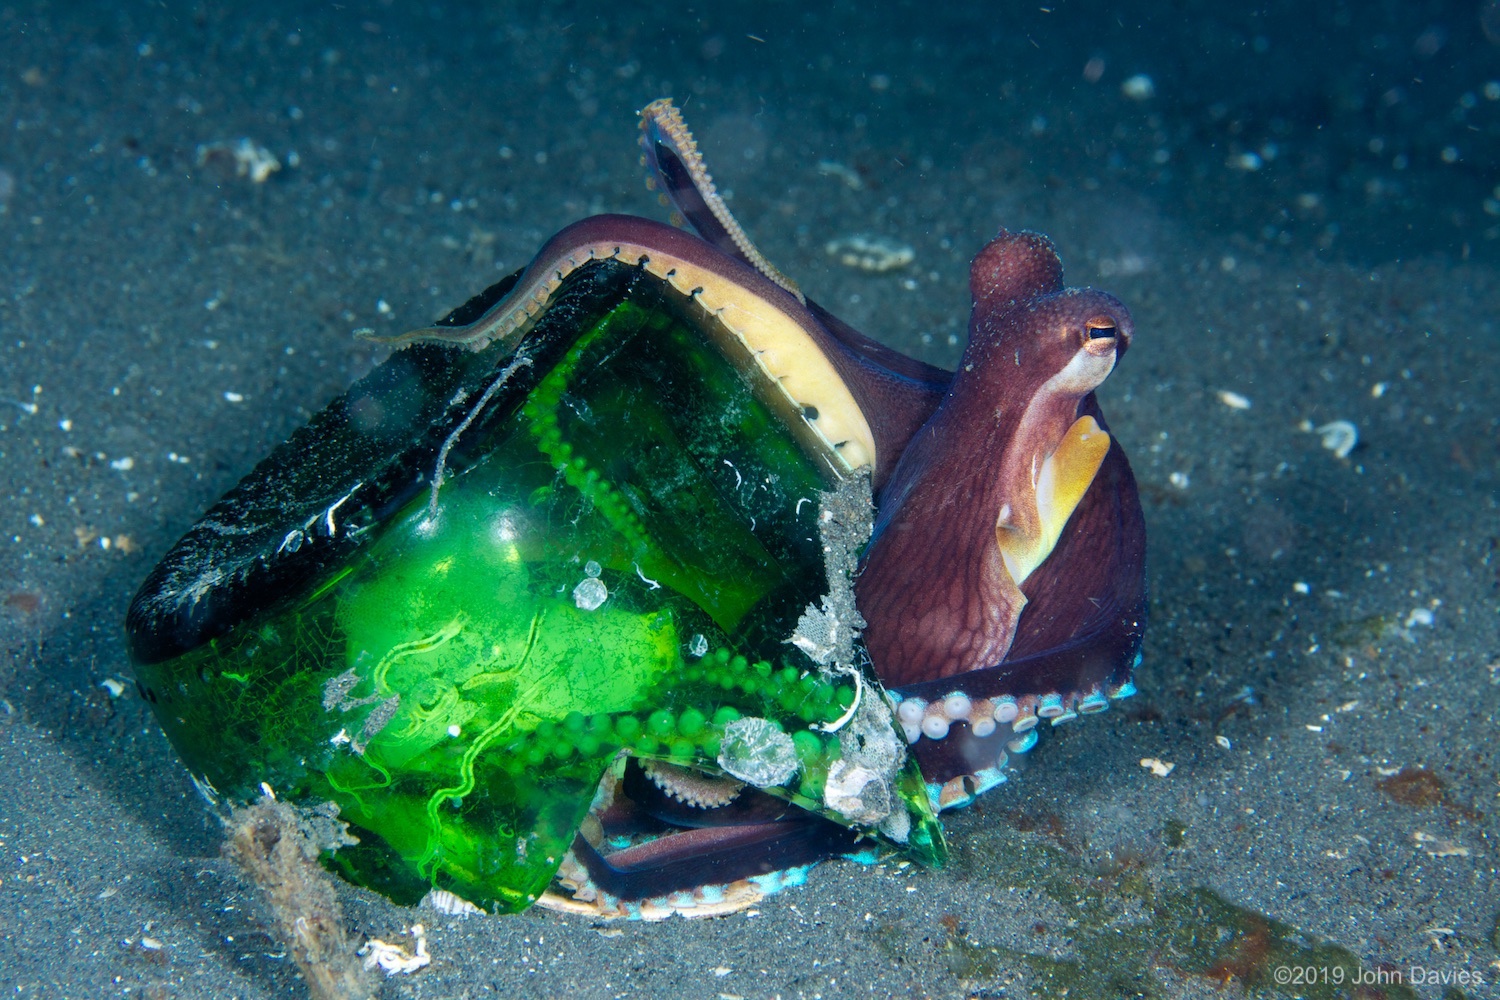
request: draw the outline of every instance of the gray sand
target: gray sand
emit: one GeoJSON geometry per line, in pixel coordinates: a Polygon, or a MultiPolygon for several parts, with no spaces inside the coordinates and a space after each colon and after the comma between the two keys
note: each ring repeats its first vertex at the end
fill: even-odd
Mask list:
{"type": "Polygon", "coordinates": [[[220,833],[132,685],[119,622],[139,580],[196,515],[299,423],[383,356],[349,332],[420,326],[518,266],[561,225],[600,210],[662,216],[640,181],[633,111],[659,95],[684,103],[717,178],[766,254],[831,310],[906,351],[951,366],[965,329],[967,259],[1000,224],[1052,234],[1075,283],[1109,288],[1134,309],[1138,341],[1101,395],[1139,476],[1151,538],[1152,622],[1134,701],[1047,734],[1015,779],[948,823],[955,861],[943,872],[837,862],[736,918],[606,926],[549,913],[460,919],[408,911],[346,886],[342,904],[361,932],[389,940],[424,919],[433,964],[383,986],[389,997],[1240,996],[1247,974],[1264,995],[1349,996],[1273,985],[1275,966],[1355,957],[1369,974],[1468,977],[1463,996],[1500,996],[1494,719],[1500,700],[1499,366],[1500,50],[1480,30],[1494,3],[1367,12],[1287,3],[1223,15],[1206,3],[1123,20],[1110,5],[1067,2],[986,19],[915,5],[883,12],[757,4],[731,10],[584,4],[472,13],[461,7],[243,5],[241,11],[114,4],[0,7],[0,745],[0,987],[21,997],[257,997],[306,995],[238,873],[218,855],[220,833]],[[858,232],[909,244],[915,263],[878,276],[840,265],[823,245],[858,232]],[[246,137],[282,162],[261,184],[198,147],[246,137]],[[1357,425],[1361,444],[1342,460],[1305,428],[1339,419],[1357,425]],[[1238,949],[1217,964],[1194,957],[1223,938],[1238,949]],[[1150,74],[1154,95],[1121,92],[1135,73],[1150,74]]]}

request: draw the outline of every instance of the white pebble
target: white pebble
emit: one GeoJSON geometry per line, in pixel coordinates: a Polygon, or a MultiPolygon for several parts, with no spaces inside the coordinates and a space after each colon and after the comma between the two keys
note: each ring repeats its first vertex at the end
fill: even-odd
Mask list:
{"type": "Polygon", "coordinates": [[[1434,624],[1434,613],[1430,609],[1424,608],[1414,608],[1407,616],[1404,627],[1409,629],[1416,625],[1420,625],[1430,627],[1434,624]]]}
{"type": "Polygon", "coordinates": [[[1238,393],[1227,390],[1220,390],[1217,395],[1222,404],[1232,409],[1245,410],[1251,408],[1252,403],[1248,398],[1238,393]]]}

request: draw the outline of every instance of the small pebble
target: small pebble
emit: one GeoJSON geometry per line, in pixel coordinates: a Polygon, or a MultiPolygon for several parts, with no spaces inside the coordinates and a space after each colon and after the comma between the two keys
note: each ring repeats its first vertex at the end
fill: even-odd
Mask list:
{"type": "Polygon", "coordinates": [[[1403,626],[1408,629],[1418,625],[1430,627],[1434,624],[1434,614],[1429,608],[1414,608],[1408,615],[1403,626]]]}
{"type": "Polygon", "coordinates": [[[1159,777],[1165,777],[1171,773],[1175,768],[1175,763],[1165,762],[1159,759],[1153,757],[1141,758],[1139,762],[1141,767],[1149,770],[1155,775],[1159,777]]]}

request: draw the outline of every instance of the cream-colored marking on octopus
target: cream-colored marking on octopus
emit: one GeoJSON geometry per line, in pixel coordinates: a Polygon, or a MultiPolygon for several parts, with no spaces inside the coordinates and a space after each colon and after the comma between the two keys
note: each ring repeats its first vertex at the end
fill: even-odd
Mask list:
{"type": "Polygon", "coordinates": [[[518,286],[473,324],[456,327],[435,326],[414,330],[394,338],[367,338],[402,346],[423,341],[464,346],[478,351],[496,340],[512,346],[526,333],[569,273],[594,260],[612,259],[643,268],[693,300],[732,333],[762,370],[835,456],[851,471],[874,465],[876,450],[871,429],[841,376],[805,330],[773,303],[706,268],[639,244],[603,241],[579,245],[560,255],[556,262],[518,286]]]}
{"type": "Polygon", "coordinates": [[[1035,489],[1039,533],[1029,537],[997,527],[997,536],[1005,566],[1018,586],[1051,554],[1064,527],[1091,484],[1109,448],[1110,436],[1100,428],[1092,416],[1084,416],[1075,421],[1053,454],[1040,463],[1035,489]]]}
{"type": "MultiPolygon", "coordinates": [[[[996,538],[1004,564],[1017,588],[1050,556],[1066,523],[1089,488],[1109,449],[1111,438],[1090,415],[1076,419],[1053,447],[1036,449],[1030,456],[1028,481],[1011,490],[997,517],[996,538]]],[[[1060,394],[1077,400],[1098,386],[1114,367],[1115,352],[1100,356],[1084,348],[1038,390],[1034,400],[1046,401],[1060,394]]],[[[1044,419],[1045,405],[1034,401],[1023,416],[1013,441],[1024,442],[1041,432],[1037,425],[1044,419]]]]}

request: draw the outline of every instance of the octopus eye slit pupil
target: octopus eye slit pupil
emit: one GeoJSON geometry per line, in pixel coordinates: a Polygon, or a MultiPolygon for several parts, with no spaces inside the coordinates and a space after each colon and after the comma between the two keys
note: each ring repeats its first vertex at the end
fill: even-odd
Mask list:
{"type": "Polygon", "coordinates": [[[1094,339],[1113,338],[1117,336],[1117,327],[1112,324],[1105,324],[1101,321],[1090,321],[1086,326],[1089,339],[1094,339]]]}

